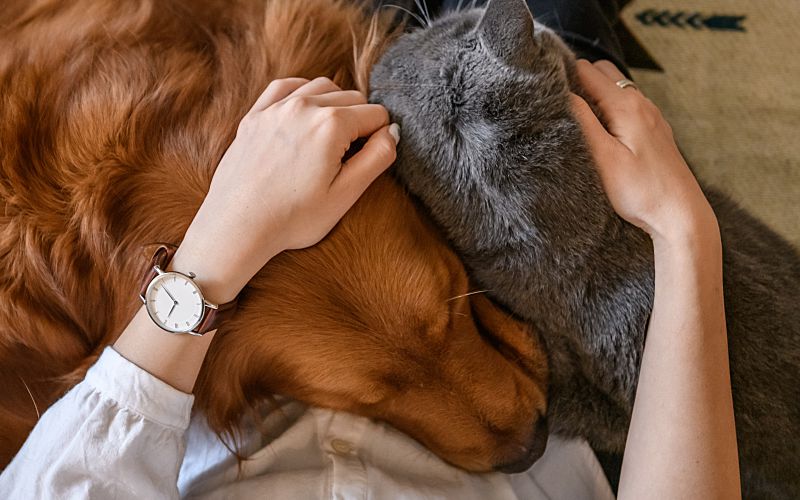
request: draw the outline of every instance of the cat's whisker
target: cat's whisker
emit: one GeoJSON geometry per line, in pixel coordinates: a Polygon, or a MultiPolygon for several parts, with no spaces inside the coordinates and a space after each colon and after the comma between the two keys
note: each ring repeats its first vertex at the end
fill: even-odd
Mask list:
{"type": "Polygon", "coordinates": [[[29,387],[22,377],[18,375],[18,377],[25,387],[34,406],[37,416],[37,421],[41,417],[39,409],[35,399],[29,387]]]}
{"type": "Polygon", "coordinates": [[[417,21],[421,26],[425,26],[425,23],[421,17],[404,7],[399,5],[393,4],[383,4],[378,8],[393,8],[397,9],[406,13],[417,21]]]}
{"type": "Polygon", "coordinates": [[[564,27],[561,24],[561,17],[558,12],[558,9],[553,9],[541,16],[537,16],[536,20],[543,24],[547,24],[547,19],[555,19],[558,27],[559,31],[564,31],[564,27]]]}
{"type": "Polygon", "coordinates": [[[427,0],[421,0],[425,9],[426,15],[428,19],[429,25],[430,26],[432,22],[432,19],[430,13],[429,8],[427,4],[427,0]]]}
{"type": "Polygon", "coordinates": [[[554,10],[552,10],[548,12],[543,14],[536,17],[536,21],[537,21],[543,24],[547,24],[549,19],[554,18],[554,10]]]}
{"type": "Polygon", "coordinates": [[[455,7],[451,12],[459,12],[463,10],[476,8],[477,2],[477,0],[472,0],[467,3],[464,3],[464,0],[458,0],[458,2],[455,7]]]}
{"type": "Polygon", "coordinates": [[[559,31],[563,31],[562,23],[557,9],[553,9],[549,11],[536,17],[536,21],[542,24],[549,25],[549,20],[555,20],[557,26],[559,31]]]}
{"type": "Polygon", "coordinates": [[[426,22],[423,26],[428,28],[431,24],[431,19],[427,7],[425,0],[415,0],[415,4],[421,15],[426,22]]]}
{"type": "Polygon", "coordinates": [[[492,290],[476,290],[478,291],[474,291],[459,295],[450,298],[445,301],[445,302],[449,302],[455,300],[469,296],[478,294],[490,292],[492,290]]]}

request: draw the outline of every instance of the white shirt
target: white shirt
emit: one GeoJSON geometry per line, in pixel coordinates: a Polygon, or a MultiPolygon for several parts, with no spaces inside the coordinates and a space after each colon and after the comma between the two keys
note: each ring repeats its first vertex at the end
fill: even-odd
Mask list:
{"type": "Polygon", "coordinates": [[[550,438],[545,455],[526,473],[511,475],[497,473],[471,474],[446,464],[412,439],[387,425],[354,415],[288,402],[281,412],[272,412],[261,421],[269,436],[265,439],[252,423],[246,423],[242,438],[246,460],[239,477],[235,458],[209,429],[202,414],[191,412],[194,397],[172,387],[133,364],[109,347],[82,381],[43,414],[21,450],[0,476],[0,499],[157,498],[401,499],[422,498],[484,499],[613,499],[612,492],[592,451],[584,441],[550,438]]]}

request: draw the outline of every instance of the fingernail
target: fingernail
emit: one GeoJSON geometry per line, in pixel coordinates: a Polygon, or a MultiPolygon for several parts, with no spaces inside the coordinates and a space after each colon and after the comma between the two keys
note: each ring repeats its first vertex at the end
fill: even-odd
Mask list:
{"type": "Polygon", "coordinates": [[[400,128],[398,124],[397,123],[393,123],[389,126],[388,131],[393,138],[394,138],[396,145],[399,144],[400,140],[400,128]]]}

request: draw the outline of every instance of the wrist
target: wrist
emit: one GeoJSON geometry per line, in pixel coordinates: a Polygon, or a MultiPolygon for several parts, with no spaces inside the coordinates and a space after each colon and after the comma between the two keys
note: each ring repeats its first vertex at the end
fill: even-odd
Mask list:
{"type": "Polygon", "coordinates": [[[195,276],[194,280],[199,287],[205,299],[210,303],[221,304],[234,300],[248,280],[236,275],[233,267],[219,259],[215,259],[212,254],[199,252],[197,247],[190,246],[184,242],[180,246],[165,270],[170,271],[175,271],[185,274],[193,273],[195,276]]]}
{"type": "Polygon", "coordinates": [[[672,208],[665,208],[661,217],[654,223],[647,226],[646,230],[656,247],[668,247],[708,238],[719,238],[719,231],[717,219],[708,201],[704,197],[695,203],[685,203],[672,208]]]}
{"type": "Polygon", "coordinates": [[[659,268],[674,262],[687,266],[691,262],[700,262],[707,263],[721,261],[722,249],[719,227],[716,218],[710,210],[711,215],[704,215],[675,225],[668,230],[655,233],[651,233],[656,263],[659,268]]]}

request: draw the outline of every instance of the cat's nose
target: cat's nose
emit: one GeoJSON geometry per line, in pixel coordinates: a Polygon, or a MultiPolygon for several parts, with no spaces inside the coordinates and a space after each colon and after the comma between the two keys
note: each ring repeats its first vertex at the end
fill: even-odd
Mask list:
{"type": "Polygon", "coordinates": [[[477,30],[487,47],[499,58],[511,66],[528,67],[535,56],[536,48],[534,37],[534,24],[532,14],[524,0],[490,0],[479,24],[477,30]]]}

